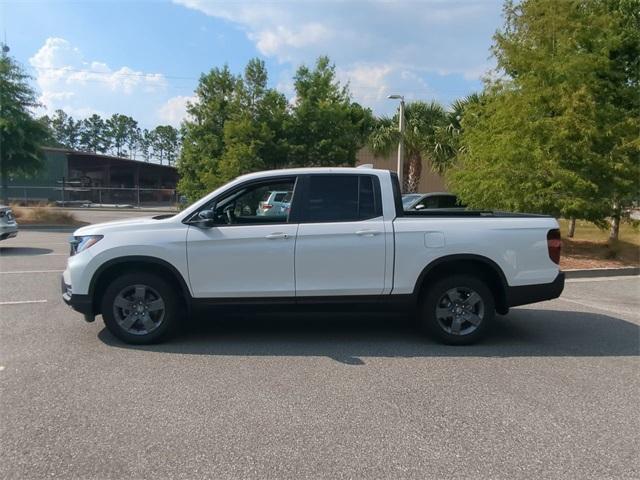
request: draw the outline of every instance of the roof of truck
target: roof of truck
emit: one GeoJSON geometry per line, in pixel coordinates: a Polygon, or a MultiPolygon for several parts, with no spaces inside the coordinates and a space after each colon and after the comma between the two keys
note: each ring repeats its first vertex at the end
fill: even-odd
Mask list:
{"type": "Polygon", "coordinates": [[[281,169],[253,172],[237,178],[240,179],[248,179],[265,177],[278,176],[309,174],[335,173],[348,174],[360,174],[373,173],[377,174],[390,172],[389,170],[357,167],[309,167],[305,168],[297,168],[281,169]]]}

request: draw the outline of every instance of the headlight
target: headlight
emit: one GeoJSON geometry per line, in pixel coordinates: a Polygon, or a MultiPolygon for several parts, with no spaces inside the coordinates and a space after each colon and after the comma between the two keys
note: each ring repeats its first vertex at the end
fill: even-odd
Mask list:
{"type": "Polygon", "coordinates": [[[71,246],[70,255],[73,255],[81,252],[89,248],[103,238],[103,235],[89,235],[87,236],[76,236],[72,238],[70,242],[71,246]]]}

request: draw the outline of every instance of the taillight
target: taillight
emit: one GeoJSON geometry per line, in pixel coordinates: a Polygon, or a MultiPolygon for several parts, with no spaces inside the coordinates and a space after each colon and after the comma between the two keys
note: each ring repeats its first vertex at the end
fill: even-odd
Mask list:
{"type": "Polygon", "coordinates": [[[263,204],[262,207],[263,210],[267,210],[272,208],[273,206],[274,205],[267,204],[263,204]]]}
{"type": "Polygon", "coordinates": [[[559,229],[553,229],[548,231],[547,235],[547,239],[548,253],[550,258],[554,263],[558,264],[560,263],[561,245],[561,235],[559,229]]]}

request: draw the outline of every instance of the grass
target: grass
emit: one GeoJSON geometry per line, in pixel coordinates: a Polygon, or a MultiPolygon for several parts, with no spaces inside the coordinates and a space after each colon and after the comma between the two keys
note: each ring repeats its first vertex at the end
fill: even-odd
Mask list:
{"type": "MultiPolygon", "coordinates": [[[[573,240],[578,240],[594,242],[607,242],[609,237],[609,230],[603,230],[599,228],[591,222],[577,220],[575,234],[573,240]]],[[[623,241],[629,243],[640,246],[640,226],[637,221],[633,223],[625,221],[621,223],[619,235],[619,241],[623,241]]],[[[569,220],[559,219],[563,239],[567,237],[569,224],[569,220]]]]}
{"type": "Polygon", "coordinates": [[[600,229],[592,223],[584,221],[577,221],[574,239],[567,238],[569,220],[559,219],[563,240],[561,267],[566,268],[594,268],[628,266],[640,266],[640,229],[637,222],[622,222],[618,241],[609,241],[609,231],[600,229]]]}
{"type": "Polygon", "coordinates": [[[12,210],[19,224],[59,225],[77,225],[80,223],[72,213],[59,210],[46,205],[40,205],[32,207],[24,207],[16,205],[11,205],[12,210]]]}

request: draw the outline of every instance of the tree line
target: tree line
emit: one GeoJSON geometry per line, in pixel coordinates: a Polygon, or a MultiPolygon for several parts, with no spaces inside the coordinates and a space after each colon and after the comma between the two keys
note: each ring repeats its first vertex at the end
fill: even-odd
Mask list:
{"type": "Polygon", "coordinates": [[[87,118],[80,120],[75,119],[62,110],[56,110],[51,118],[46,115],[39,119],[49,133],[45,145],[130,158],[156,162],[169,165],[175,164],[180,152],[181,138],[178,130],[170,125],[159,125],[151,130],[140,128],[137,121],[129,116],[121,114],[114,114],[105,120],[99,114],[93,114],[87,118]]]}

